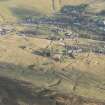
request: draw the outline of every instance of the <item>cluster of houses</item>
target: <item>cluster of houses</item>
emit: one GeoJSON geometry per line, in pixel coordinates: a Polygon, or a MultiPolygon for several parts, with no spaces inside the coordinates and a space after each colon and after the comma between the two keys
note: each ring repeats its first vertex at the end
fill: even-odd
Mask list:
{"type": "Polygon", "coordinates": [[[67,56],[71,58],[75,59],[75,55],[80,53],[87,52],[92,52],[98,54],[103,54],[104,56],[105,52],[105,49],[101,49],[89,48],[85,48],[81,46],[71,45],[67,46],[65,46],[65,52],[59,52],[53,53],[53,54],[52,58],[57,61],[61,61],[63,57],[63,56],[67,56]]]}
{"type": "Polygon", "coordinates": [[[88,5],[83,4],[85,5],[81,4],[83,5],[75,6],[69,6],[69,5],[63,8],[62,9],[59,13],[55,14],[55,18],[54,16],[52,17],[44,17],[36,19],[33,18],[29,16],[22,20],[23,23],[30,24],[45,24],[56,25],[54,26],[58,25],[62,26],[66,25],[70,25],[68,26],[72,25],[77,27],[83,29],[87,30],[87,32],[92,32],[92,33],[100,35],[101,33],[101,35],[105,35],[105,19],[101,19],[95,20],[97,17],[98,16],[94,13],[90,13],[85,11],[85,10],[87,6],[88,5]]]}
{"type": "Polygon", "coordinates": [[[97,20],[96,23],[97,25],[105,27],[105,20],[103,19],[99,20],[97,20]]]}
{"type": "Polygon", "coordinates": [[[0,28],[0,35],[5,35],[6,33],[5,29],[0,28]]]}
{"type": "MultiPolygon", "coordinates": [[[[83,49],[81,47],[77,46],[64,46],[64,49],[59,51],[53,51],[54,49],[50,51],[52,51],[50,55],[51,58],[57,61],[61,61],[63,57],[69,57],[75,59],[75,55],[79,53],[82,53],[83,51],[83,49]]],[[[49,56],[48,55],[48,57],[49,57],[49,56]]]]}
{"type": "Polygon", "coordinates": [[[73,53],[74,54],[78,53],[82,53],[83,51],[83,49],[81,47],[77,46],[67,46],[67,52],[68,54],[73,53]]]}
{"type": "Polygon", "coordinates": [[[68,39],[74,39],[74,40],[79,38],[79,34],[78,33],[74,33],[71,31],[67,31],[65,34],[65,38],[68,39]]]}
{"type": "Polygon", "coordinates": [[[14,31],[14,28],[10,26],[6,26],[8,25],[4,26],[0,26],[0,36],[5,35],[14,31]]]}

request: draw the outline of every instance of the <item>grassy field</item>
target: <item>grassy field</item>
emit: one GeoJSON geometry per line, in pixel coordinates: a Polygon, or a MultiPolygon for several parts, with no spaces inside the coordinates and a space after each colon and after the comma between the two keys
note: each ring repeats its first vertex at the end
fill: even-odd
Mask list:
{"type": "MultiPolygon", "coordinates": [[[[50,41],[45,39],[35,38],[25,38],[20,36],[10,35],[9,36],[1,37],[0,40],[0,74],[10,78],[10,77],[14,79],[23,80],[31,83],[38,87],[50,88],[48,87],[48,86],[52,84],[57,82],[60,78],[62,81],[59,85],[52,87],[51,88],[53,90],[60,91],[58,92],[70,93],[72,92],[72,88],[76,78],[80,75],[82,75],[82,76],[79,80],[79,84],[76,91],[76,94],[87,97],[90,97],[103,100],[105,99],[104,88],[104,83],[105,77],[104,79],[105,71],[105,55],[98,55],[94,53],[83,53],[76,55],[76,59],[66,59],[63,63],[57,62],[49,58],[38,55],[31,53],[34,51],[36,51],[49,45],[50,41]],[[25,49],[24,49],[20,46],[25,46],[25,49]]],[[[91,43],[101,43],[99,42],[95,42],[92,40],[88,40],[88,42],[84,41],[84,39],[80,39],[80,43],[86,43],[84,44],[91,43]]]]}

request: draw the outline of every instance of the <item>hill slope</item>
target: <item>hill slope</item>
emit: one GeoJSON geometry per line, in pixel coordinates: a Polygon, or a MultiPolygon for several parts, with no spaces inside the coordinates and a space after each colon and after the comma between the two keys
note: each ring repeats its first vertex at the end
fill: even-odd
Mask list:
{"type": "MultiPolygon", "coordinates": [[[[51,14],[52,12],[52,6],[51,8],[52,3],[51,1],[53,0],[27,0],[27,2],[26,2],[23,0],[0,0],[0,18],[1,18],[0,20],[3,21],[4,21],[4,19],[6,20],[10,21],[12,17],[12,20],[15,20],[17,17],[29,15],[29,16],[38,15],[39,13],[44,14],[51,14]],[[3,16],[4,18],[3,20],[3,16]]],[[[69,5],[67,4],[74,5],[78,5],[84,3],[89,4],[88,9],[90,11],[96,12],[101,10],[104,9],[105,3],[105,1],[101,0],[76,0],[76,2],[73,1],[75,0],[62,0],[62,1],[61,5],[63,6],[64,5],[69,5]]],[[[56,10],[59,10],[61,6],[60,5],[59,2],[59,0],[56,0],[55,4],[56,10]]]]}

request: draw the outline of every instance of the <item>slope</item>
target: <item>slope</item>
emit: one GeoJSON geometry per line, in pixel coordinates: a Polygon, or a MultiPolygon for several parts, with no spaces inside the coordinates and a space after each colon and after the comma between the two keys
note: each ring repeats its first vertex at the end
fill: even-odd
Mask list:
{"type": "MultiPolygon", "coordinates": [[[[1,16],[0,18],[4,17],[5,19],[6,20],[11,21],[12,18],[12,21],[18,18],[19,17],[28,15],[29,16],[34,16],[40,14],[46,14],[48,15],[52,13],[52,6],[51,8],[52,3],[51,1],[53,0],[27,0],[27,2],[26,2],[23,0],[0,0],[0,16],[1,16]]],[[[103,10],[105,5],[105,1],[103,0],[75,0],[77,1],[71,0],[62,0],[62,2],[60,7],[59,0],[56,0],[55,4],[56,6],[56,11],[58,11],[61,7],[61,6],[66,5],[78,5],[83,3],[88,4],[89,4],[88,9],[86,10],[93,12],[95,12],[103,10]]],[[[3,20],[2,18],[1,20],[3,20]]]]}

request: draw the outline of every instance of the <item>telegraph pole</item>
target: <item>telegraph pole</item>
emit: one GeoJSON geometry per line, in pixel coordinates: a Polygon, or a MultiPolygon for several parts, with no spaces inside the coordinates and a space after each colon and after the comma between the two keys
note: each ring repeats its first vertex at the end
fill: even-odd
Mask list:
{"type": "Polygon", "coordinates": [[[54,14],[56,10],[55,1],[55,0],[51,0],[52,4],[51,2],[52,11],[54,14]]]}

